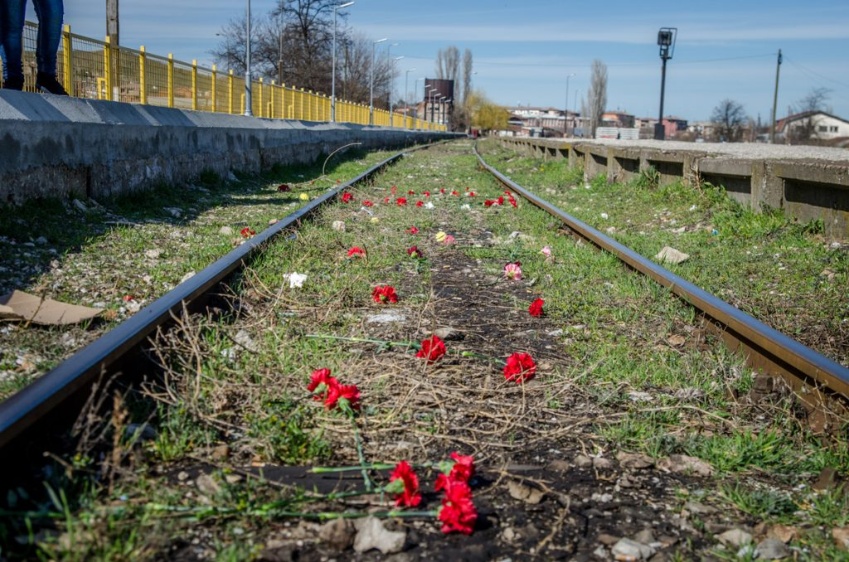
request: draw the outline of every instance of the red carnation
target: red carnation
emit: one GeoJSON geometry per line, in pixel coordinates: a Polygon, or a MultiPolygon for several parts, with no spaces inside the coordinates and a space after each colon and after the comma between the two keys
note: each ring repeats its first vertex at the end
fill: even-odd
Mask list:
{"type": "Polygon", "coordinates": [[[544,312],[543,310],[544,300],[540,298],[536,298],[530,305],[528,311],[531,316],[536,317],[541,317],[544,312]]]}
{"type": "Polygon", "coordinates": [[[495,202],[495,201],[488,199],[487,198],[484,202],[485,207],[491,207],[495,202]]]}
{"type": "Polygon", "coordinates": [[[434,363],[446,354],[446,348],[442,339],[435,335],[422,341],[420,350],[416,353],[416,357],[426,359],[429,365],[430,364],[434,363]]]}
{"type": "Polygon", "coordinates": [[[455,463],[448,477],[453,480],[460,480],[466,482],[468,482],[474,474],[475,470],[473,456],[460,455],[457,451],[451,453],[450,457],[455,461],[455,463]]]}
{"type": "Polygon", "coordinates": [[[364,200],[362,204],[363,206],[368,207],[372,207],[374,203],[369,200],[364,200]]]}
{"type": "Polygon", "coordinates": [[[509,199],[510,204],[515,208],[516,206],[517,208],[517,203],[515,198],[511,197],[509,199]]]}
{"type": "MultiPolygon", "coordinates": [[[[323,368],[313,371],[310,377],[310,382],[307,387],[308,392],[314,392],[322,385],[329,386],[331,380],[335,380],[335,378],[331,376],[331,369],[323,368]]],[[[320,397],[315,399],[321,399],[320,397]]]]}
{"type": "Polygon", "coordinates": [[[446,190],[444,189],[446,188],[441,188],[440,191],[441,194],[444,194],[446,190]]]}
{"type": "Polygon", "coordinates": [[[504,204],[504,198],[503,196],[499,196],[496,202],[498,206],[499,205],[500,206],[504,204]]]}
{"type": "Polygon", "coordinates": [[[452,196],[459,196],[459,192],[457,190],[453,190],[451,193],[452,196]]]}
{"type": "Polygon", "coordinates": [[[410,226],[412,227],[408,228],[406,232],[409,234],[413,235],[418,234],[419,230],[416,226],[410,226]]]}
{"type": "Polygon", "coordinates": [[[396,303],[399,301],[396,293],[394,287],[387,285],[382,285],[374,288],[372,295],[374,301],[380,303],[396,303]]]}
{"type": "Polygon", "coordinates": [[[277,191],[280,192],[286,192],[290,191],[290,186],[286,184],[281,184],[277,186],[277,191]]]}
{"type": "Polygon", "coordinates": [[[431,196],[431,192],[429,191],[424,191],[423,194],[425,197],[429,197],[431,196]]]}
{"type": "Polygon", "coordinates": [[[522,383],[532,378],[536,371],[536,365],[531,356],[526,353],[517,352],[508,357],[504,370],[505,379],[509,380],[513,380],[517,383],[522,383]]]}
{"type": "Polygon", "coordinates": [[[419,200],[415,203],[416,208],[417,207],[422,207],[424,205],[423,201],[419,200]]]}
{"type": "Polygon", "coordinates": [[[358,257],[366,257],[366,252],[362,248],[354,246],[348,250],[347,255],[349,258],[358,257]]]}
{"type": "Polygon", "coordinates": [[[423,254],[421,250],[416,246],[414,245],[407,249],[407,252],[410,257],[418,259],[423,258],[423,254]]]}
{"type": "Polygon", "coordinates": [[[403,197],[398,197],[396,200],[396,204],[400,206],[405,206],[407,203],[407,199],[403,197]]]}
{"type": "Polygon", "coordinates": [[[411,190],[409,190],[408,193],[408,195],[415,195],[415,191],[411,190]]]}
{"type": "Polygon", "coordinates": [[[447,534],[455,531],[470,535],[473,531],[477,515],[471,496],[471,490],[468,484],[462,481],[456,481],[448,480],[445,489],[445,495],[442,501],[442,506],[439,511],[438,518],[443,524],[441,531],[447,534]]]}
{"type": "Polygon", "coordinates": [[[338,407],[345,410],[345,404],[354,410],[359,409],[360,393],[356,385],[341,385],[336,379],[332,379],[328,387],[328,392],[324,401],[325,407],[329,410],[338,407]]]}
{"type": "Polygon", "coordinates": [[[395,504],[399,507],[416,507],[421,503],[422,497],[419,491],[419,483],[418,478],[411,466],[407,461],[400,461],[395,467],[390,477],[390,483],[398,481],[403,486],[402,490],[399,484],[387,486],[386,490],[395,493],[395,504]]]}
{"type": "Polygon", "coordinates": [[[353,200],[353,195],[349,192],[344,192],[342,196],[342,202],[344,203],[348,203],[353,200]]]}
{"type": "Polygon", "coordinates": [[[240,233],[243,238],[248,238],[253,237],[256,233],[254,230],[249,227],[243,227],[245,228],[241,229],[240,233]]]}

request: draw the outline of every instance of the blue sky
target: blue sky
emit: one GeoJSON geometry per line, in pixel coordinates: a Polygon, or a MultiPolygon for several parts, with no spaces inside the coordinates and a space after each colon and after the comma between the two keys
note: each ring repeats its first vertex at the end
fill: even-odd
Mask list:
{"type": "MultiPolygon", "coordinates": [[[[849,0],[700,0],[607,0],[595,2],[564,0],[429,0],[425,2],[394,0],[358,0],[348,11],[347,26],[374,39],[389,37],[393,56],[405,56],[398,63],[397,95],[401,95],[406,75],[412,90],[415,77],[433,77],[436,51],[450,45],[472,50],[475,64],[474,87],[482,89],[490,99],[499,104],[565,107],[568,75],[568,108],[579,107],[589,85],[591,62],[597,58],[608,66],[608,109],[618,109],[642,116],[657,116],[659,106],[661,63],[655,37],[660,27],[678,27],[678,37],[673,59],[668,63],[664,113],[692,120],[706,120],[719,102],[727,97],[742,103],[750,116],[768,121],[771,112],[778,48],[783,51],[778,106],[779,117],[814,88],[829,88],[829,104],[834,113],[849,120],[849,0]]],[[[217,43],[216,33],[227,21],[244,15],[246,0],[121,0],[121,44],[136,49],[143,44],[149,53],[172,54],[179,60],[197,59],[202,64],[211,64],[209,52],[217,43]]],[[[100,38],[105,34],[105,0],[68,0],[65,19],[75,33],[100,38]]],[[[254,17],[265,15],[274,4],[274,0],[250,0],[254,17]]],[[[30,5],[29,19],[35,18],[30,5]]]]}

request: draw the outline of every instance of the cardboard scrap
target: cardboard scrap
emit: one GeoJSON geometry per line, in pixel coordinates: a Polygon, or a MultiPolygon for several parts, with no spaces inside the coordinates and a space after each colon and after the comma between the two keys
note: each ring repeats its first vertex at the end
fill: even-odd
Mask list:
{"type": "Polygon", "coordinates": [[[65,325],[76,324],[94,318],[103,311],[101,309],[63,303],[50,299],[46,299],[17,290],[11,293],[0,296],[0,321],[22,321],[42,325],[65,325]]]}

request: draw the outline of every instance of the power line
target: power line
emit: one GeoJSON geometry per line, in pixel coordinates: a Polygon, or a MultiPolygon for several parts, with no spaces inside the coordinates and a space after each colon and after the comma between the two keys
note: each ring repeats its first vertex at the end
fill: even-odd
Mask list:
{"type": "Polygon", "coordinates": [[[836,80],[828,76],[819,73],[796,62],[789,58],[785,56],[785,60],[802,71],[808,73],[808,74],[833,83],[846,88],[849,88],[849,84],[836,80]]]}

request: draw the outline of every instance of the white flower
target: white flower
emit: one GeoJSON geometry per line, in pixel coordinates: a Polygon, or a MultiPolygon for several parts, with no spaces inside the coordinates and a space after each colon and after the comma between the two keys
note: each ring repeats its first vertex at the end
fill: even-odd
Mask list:
{"type": "Polygon", "coordinates": [[[292,273],[284,274],[283,278],[289,281],[290,288],[299,288],[303,286],[304,282],[307,278],[307,274],[302,274],[295,272],[292,273]]]}
{"type": "Polygon", "coordinates": [[[427,202],[426,204],[425,202],[424,208],[429,209],[434,209],[435,207],[433,203],[431,202],[427,202]]]}

